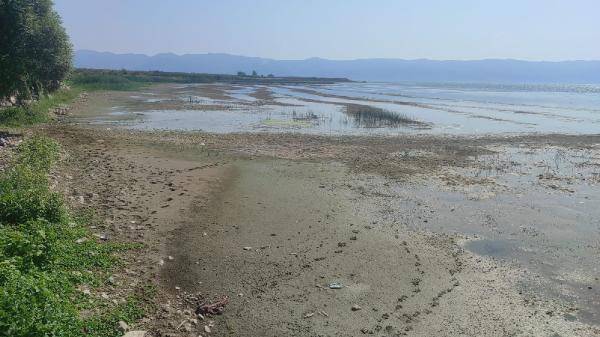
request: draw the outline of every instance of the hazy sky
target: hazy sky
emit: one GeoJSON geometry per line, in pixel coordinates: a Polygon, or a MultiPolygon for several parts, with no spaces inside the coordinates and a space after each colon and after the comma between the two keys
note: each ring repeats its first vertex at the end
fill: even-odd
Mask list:
{"type": "Polygon", "coordinates": [[[457,59],[512,58],[536,60],[600,59],[600,0],[340,0],[77,0],[55,0],[56,9],[61,15],[76,49],[153,54],[170,51],[176,54],[217,52],[284,59],[319,57],[339,59],[364,58],[406,58],[457,59]]]}

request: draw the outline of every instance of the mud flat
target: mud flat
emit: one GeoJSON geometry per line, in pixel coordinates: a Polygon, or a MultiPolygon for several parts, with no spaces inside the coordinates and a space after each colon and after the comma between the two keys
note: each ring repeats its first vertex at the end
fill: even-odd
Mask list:
{"type": "MultiPolygon", "coordinates": [[[[145,248],[132,254],[118,278],[131,289],[148,284],[157,286],[154,309],[133,327],[150,331],[157,336],[514,336],[600,336],[600,270],[600,211],[596,206],[600,200],[600,136],[544,134],[511,136],[440,136],[434,135],[358,136],[331,136],[307,133],[143,131],[92,123],[117,101],[136,106],[143,104],[120,93],[98,94],[57,125],[40,130],[60,140],[69,153],[66,176],[57,178],[60,187],[75,200],[85,195],[83,207],[94,208],[105,221],[100,229],[116,240],[142,242],[145,248]],[[199,318],[195,313],[199,305],[225,298],[229,299],[221,314],[199,318]]],[[[255,94],[229,87],[229,94],[254,96],[260,103],[239,95],[252,107],[273,99],[264,89],[255,94]]],[[[206,92],[218,100],[224,97],[217,87],[206,92]]]]}

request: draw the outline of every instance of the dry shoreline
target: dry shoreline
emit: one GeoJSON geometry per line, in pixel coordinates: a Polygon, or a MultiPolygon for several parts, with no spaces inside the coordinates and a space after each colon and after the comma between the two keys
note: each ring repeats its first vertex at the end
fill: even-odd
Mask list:
{"type": "MultiPolygon", "coordinates": [[[[472,174],[490,163],[478,159],[517,145],[533,152],[556,146],[568,152],[590,151],[592,160],[597,155],[600,136],[537,135],[512,137],[327,137],[291,134],[218,134],[111,130],[72,124],[68,121],[39,130],[59,140],[69,155],[66,174],[56,177],[57,185],[79,205],[96,209],[105,222],[94,230],[107,232],[115,240],[142,242],[146,248],[130,256],[126,268],[117,276],[126,292],[144,284],[157,285],[156,309],[135,326],[161,336],[354,336],[362,335],[393,336],[496,336],[500,335],[597,336],[600,332],[594,316],[584,319],[582,304],[535,291],[524,282],[534,271],[526,264],[476,254],[463,248],[475,240],[502,236],[506,230],[501,219],[514,211],[525,225],[534,213],[522,213],[504,198],[489,204],[496,194],[522,194],[503,180],[472,174]],[[199,319],[193,313],[198,303],[225,295],[231,299],[223,315],[199,319]],[[447,225],[469,221],[476,232],[462,231],[447,225]],[[328,289],[331,282],[342,283],[342,289],[328,289]],[[76,202],[84,195],[84,205],[76,202]]],[[[547,187],[547,178],[539,178],[537,194],[550,190],[556,198],[573,193],[547,187]]],[[[569,184],[559,179],[551,182],[562,188],[575,188],[570,185],[597,183],[581,175],[569,184]]],[[[538,243],[537,237],[522,241],[538,247],[554,244],[551,236],[538,243]]],[[[596,295],[600,284],[590,275],[590,296],[596,295]]]]}

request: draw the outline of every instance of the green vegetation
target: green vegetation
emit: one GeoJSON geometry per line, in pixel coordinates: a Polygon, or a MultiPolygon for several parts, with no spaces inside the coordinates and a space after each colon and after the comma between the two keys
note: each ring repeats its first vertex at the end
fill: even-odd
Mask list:
{"type": "Polygon", "coordinates": [[[51,94],[45,95],[37,101],[27,106],[14,106],[0,109],[0,126],[11,127],[20,127],[40,123],[47,122],[49,119],[48,111],[57,106],[70,103],[80,94],[81,90],[78,88],[74,88],[70,89],[61,89],[51,94]]]}
{"type": "Polygon", "coordinates": [[[17,99],[17,105],[21,105],[26,101],[56,90],[60,87],[61,82],[71,69],[72,51],[68,36],[61,24],[60,18],[53,8],[52,0],[0,0],[0,54],[0,100],[13,96],[17,99]]]}
{"type": "Polygon", "coordinates": [[[70,82],[73,87],[88,91],[101,90],[136,90],[148,84],[145,79],[134,76],[128,76],[126,71],[114,72],[97,71],[75,70],[70,77],[70,82]]]}
{"type": "Polygon", "coordinates": [[[71,76],[75,85],[89,83],[91,84],[96,82],[105,83],[134,82],[146,84],[151,83],[212,83],[217,82],[255,84],[298,84],[317,83],[321,84],[348,81],[348,79],[338,78],[297,77],[275,77],[271,75],[266,77],[258,76],[248,76],[245,72],[240,72],[236,75],[220,74],[189,73],[173,72],[149,71],[111,70],[95,69],[76,69],[71,76]]]}
{"type": "Polygon", "coordinates": [[[142,313],[137,299],[133,297],[123,304],[112,307],[79,290],[83,288],[90,289],[103,284],[108,277],[109,268],[118,262],[114,252],[130,248],[125,245],[96,242],[83,225],[85,218],[72,216],[68,211],[60,195],[49,188],[48,173],[60,154],[57,142],[41,137],[33,137],[20,145],[11,165],[0,174],[0,336],[117,336],[116,325],[117,320],[131,321],[140,317],[142,313]],[[92,307],[94,312],[83,319],[79,314],[80,310],[92,307]]]}
{"type": "Polygon", "coordinates": [[[412,119],[402,114],[375,107],[366,105],[356,104],[346,104],[345,113],[352,117],[356,123],[360,126],[369,128],[390,127],[409,126],[426,128],[430,126],[426,123],[412,119]]]}

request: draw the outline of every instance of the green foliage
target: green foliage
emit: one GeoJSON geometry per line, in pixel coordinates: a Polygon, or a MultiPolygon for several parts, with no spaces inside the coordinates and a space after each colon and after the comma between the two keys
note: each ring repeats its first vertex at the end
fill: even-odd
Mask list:
{"type": "Polygon", "coordinates": [[[59,194],[50,191],[47,181],[46,175],[51,166],[57,158],[58,147],[56,143],[44,138],[35,137],[22,144],[19,148],[16,164],[11,167],[4,172],[4,179],[0,179],[0,223],[7,224],[15,224],[24,223],[31,220],[46,219],[51,222],[58,222],[66,216],[59,194]]]}
{"type": "Polygon", "coordinates": [[[125,303],[119,305],[111,310],[111,311],[97,317],[93,317],[84,322],[85,330],[89,335],[96,336],[120,336],[121,334],[118,328],[118,321],[122,320],[129,321],[133,321],[143,316],[143,302],[142,298],[150,296],[147,293],[129,297],[125,303]]]}
{"type": "Polygon", "coordinates": [[[139,81],[133,81],[126,77],[126,73],[111,73],[93,72],[75,71],[70,78],[70,83],[75,87],[82,89],[91,91],[96,90],[135,90],[140,88],[146,84],[139,81]]]}
{"type": "Polygon", "coordinates": [[[62,104],[66,104],[69,103],[79,95],[80,90],[76,88],[72,89],[61,89],[51,94],[45,95],[35,102],[28,106],[17,106],[0,109],[0,126],[18,127],[47,122],[50,118],[48,111],[52,108],[62,104]]]}
{"type": "Polygon", "coordinates": [[[100,285],[110,267],[117,262],[114,252],[132,247],[116,244],[98,243],[89,234],[82,224],[82,220],[69,215],[60,196],[49,189],[48,173],[58,158],[59,148],[57,143],[45,137],[32,137],[20,145],[10,167],[0,174],[0,336],[117,336],[116,321],[121,320],[131,321],[141,316],[140,304],[132,299],[118,308],[108,308],[84,319],[77,312],[94,301],[76,289],[84,283],[89,286],[100,285]]]}
{"type": "Polygon", "coordinates": [[[16,95],[19,101],[27,100],[58,89],[61,82],[71,69],[72,55],[72,48],[59,16],[53,9],[53,4],[51,0],[0,0],[0,54],[0,98],[16,95]]]}

